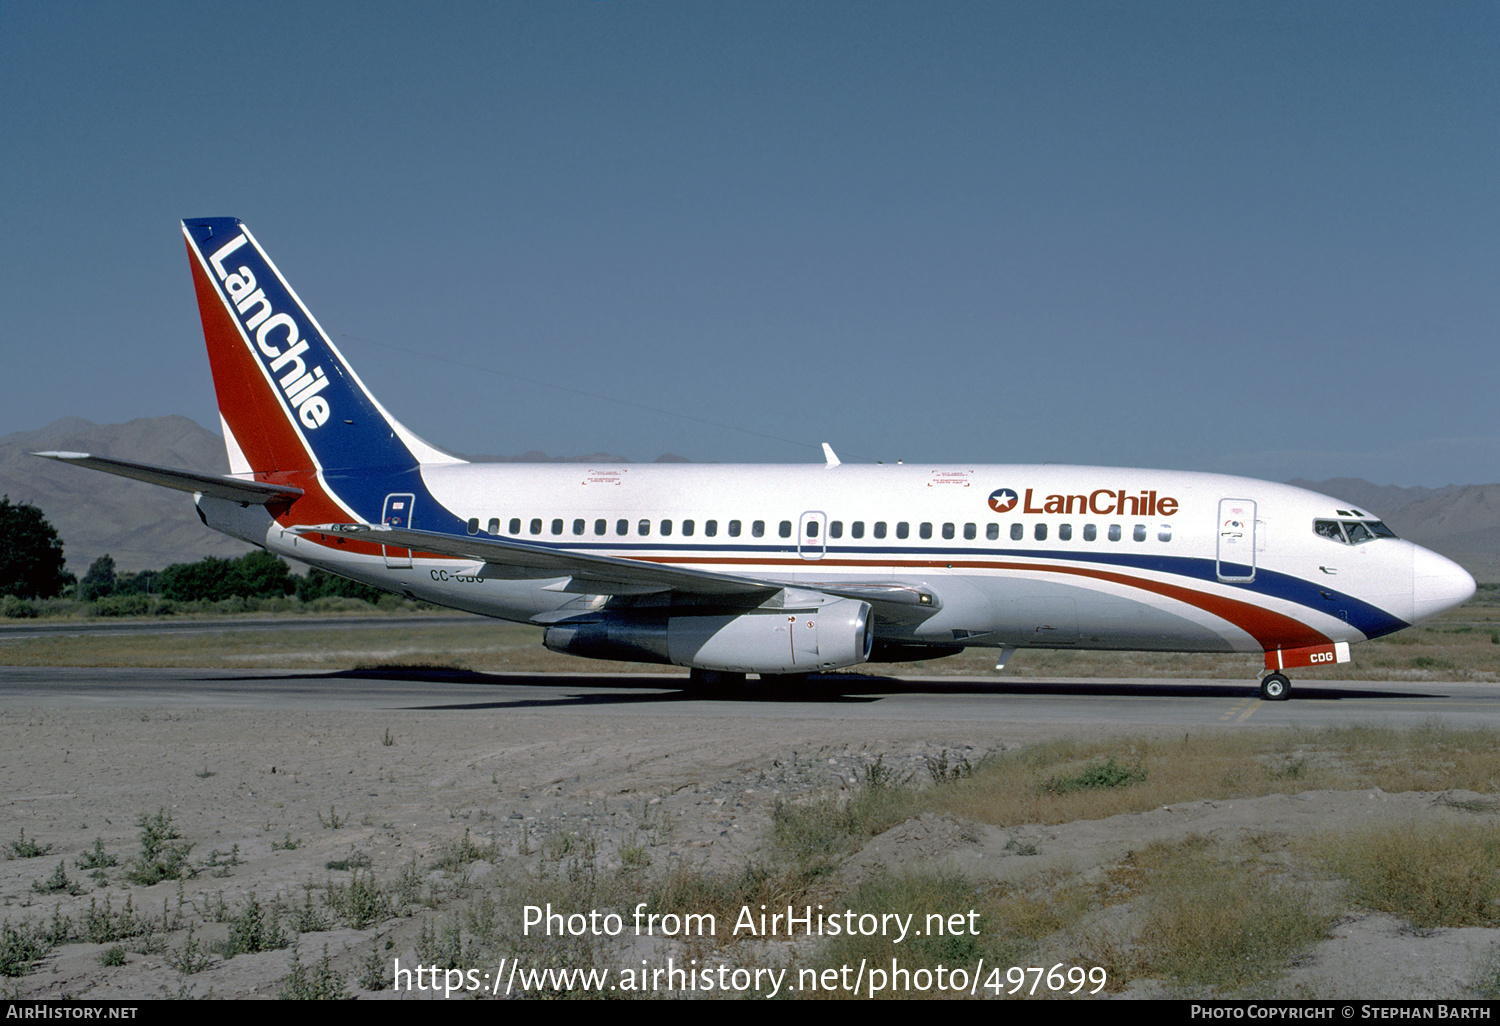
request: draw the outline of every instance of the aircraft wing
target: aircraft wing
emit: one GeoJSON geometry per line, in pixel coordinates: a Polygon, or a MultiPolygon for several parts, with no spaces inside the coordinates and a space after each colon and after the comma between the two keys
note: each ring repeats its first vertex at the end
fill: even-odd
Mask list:
{"type": "Polygon", "coordinates": [[[299,535],[320,534],[346,537],[357,536],[366,541],[453,557],[477,560],[501,567],[520,567],[572,578],[567,589],[602,594],[626,594],[670,590],[699,595],[747,598],[764,597],[787,588],[859,599],[870,603],[883,614],[898,619],[925,618],[941,606],[933,592],[904,583],[866,582],[814,583],[760,579],[649,561],[592,554],[535,543],[486,535],[455,535],[380,525],[334,524],[293,528],[299,535]]]}
{"type": "Polygon", "coordinates": [[[355,536],[374,543],[442,555],[482,561],[504,567],[519,567],[567,576],[592,586],[589,590],[602,594],[666,590],[675,590],[707,595],[742,596],[774,593],[784,586],[774,582],[629,559],[555,549],[547,545],[483,535],[468,536],[376,525],[344,524],[295,527],[297,534],[324,534],[341,537],[355,536]]]}
{"type": "Polygon", "coordinates": [[[83,453],[53,451],[33,453],[34,455],[186,492],[199,493],[240,503],[260,505],[291,502],[305,493],[299,488],[227,476],[203,474],[83,453]]]}

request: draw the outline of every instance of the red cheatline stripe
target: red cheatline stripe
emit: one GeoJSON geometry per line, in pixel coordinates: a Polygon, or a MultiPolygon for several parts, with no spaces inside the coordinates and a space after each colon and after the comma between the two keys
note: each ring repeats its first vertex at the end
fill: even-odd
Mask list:
{"type": "Polygon", "coordinates": [[[703,559],[680,557],[649,557],[644,561],[664,563],[760,565],[811,567],[854,566],[872,569],[895,567],[918,569],[986,569],[1054,573],[1092,578],[1152,592],[1203,610],[1232,624],[1254,637],[1263,649],[1331,644],[1331,639],[1298,620],[1253,604],[1181,586],[1094,568],[1060,565],[990,561],[904,560],[873,563],[849,560],[787,560],[703,559]]]}

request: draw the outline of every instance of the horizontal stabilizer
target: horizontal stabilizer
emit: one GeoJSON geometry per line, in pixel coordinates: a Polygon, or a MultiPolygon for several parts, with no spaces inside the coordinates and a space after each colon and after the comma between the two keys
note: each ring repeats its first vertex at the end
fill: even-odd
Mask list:
{"type": "Polygon", "coordinates": [[[39,452],[34,455],[186,492],[198,493],[239,503],[261,505],[288,504],[305,493],[299,488],[226,476],[203,474],[82,453],[66,452],[39,452]]]}

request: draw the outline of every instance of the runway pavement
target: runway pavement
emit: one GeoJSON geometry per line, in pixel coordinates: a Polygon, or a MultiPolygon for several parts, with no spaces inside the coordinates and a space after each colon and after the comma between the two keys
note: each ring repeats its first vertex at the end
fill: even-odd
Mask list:
{"type": "Polygon", "coordinates": [[[235,708],[396,711],[469,711],[481,716],[521,709],[601,716],[627,711],[670,717],[838,718],[1067,724],[1083,729],[1150,726],[1332,726],[1358,722],[1410,728],[1431,721],[1462,727],[1500,727],[1500,686],[1455,682],[1296,682],[1290,702],[1262,702],[1252,684],[1211,680],[1066,680],[944,677],[894,678],[847,674],[817,677],[796,688],[768,688],[753,680],[738,688],[689,694],[683,675],[513,674],[434,670],[343,671],[339,672],[111,668],[101,669],[0,667],[0,706],[48,706],[108,708],[235,708]]]}

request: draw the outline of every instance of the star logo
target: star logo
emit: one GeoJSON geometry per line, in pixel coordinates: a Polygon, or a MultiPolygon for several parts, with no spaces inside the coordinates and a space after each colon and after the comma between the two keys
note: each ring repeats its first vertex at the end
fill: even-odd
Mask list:
{"type": "Polygon", "coordinates": [[[1001,513],[1009,512],[1018,503],[1018,493],[1010,488],[1000,488],[991,493],[988,498],[988,505],[994,512],[1001,513]]]}

